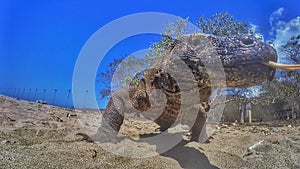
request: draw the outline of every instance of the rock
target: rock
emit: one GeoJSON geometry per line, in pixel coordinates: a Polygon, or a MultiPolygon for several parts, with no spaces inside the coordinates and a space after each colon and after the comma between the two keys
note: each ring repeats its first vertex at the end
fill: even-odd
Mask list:
{"type": "Polygon", "coordinates": [[[259,132],[256,126],[254,126],[250,129],[248,130],[253,133],[258,133],[259,132]]]}
{"type": "Polygon", "coordinates": [[[265,135],[269,135],[270,134],[270,130],[267,128],[261,128],[260,131],[261,132],[265,134],[265,135]]]}
{"type": "Polygon", "coordinates": [[[273,135],[269,135],[266,139],[267,142],[274,144],[280,144],[280,141],[281,143],[284,139],[285,138],[281,135],[279,134],[275,134],[275,132],[273,135]]]}
{"type": "Polygon", "coordinates": [[[273,132],[278,132],[280,130],[278,128],[274,127],[272,127],[271,130],[273,132]]]}
{"type": "Polygon", "coordinates": [[[221,128],[228,128],[228,125],[224,124],[223,125],[222,123],[221,128]]]}
{"type": "Polygon", "coordinates": [[[37,100],[36,103],[45,104],[47,104],[47,102],[42,100],[37,100]]]}
{"type": "Polygon", "coordinates": [[[237,123],[232,123],[232,126],[237,126],[237,123]]]}
{"type": "Polygon", "coordinates": [[[2,140],[1,143],[3,145],[5,144],[9,144],[12,143],[8,140],[2,140]]]}
{"type": "Polygon", "coordinates": [[[17,120],[11,118],[7,116],[8,121],[13,122],[17,120]]]}
{"type": "Polygon", "coordinates": [[[91,155],[93,159],[96,158],[98,153],[97,152],[95,149],[91,149],[91,151],[90,149],[91,155]]]}
{"type": "Polygon", "coordinates": [[[56,121],[60,122],[64,122],[63,121],[60,117],[56,117],[56,121]]]}
{"type": "Polygon", "coordinates": [[[66,117],[68,118],[75,117],[78,115],[76,114],[72,114],[68,113],[66,117]]]}

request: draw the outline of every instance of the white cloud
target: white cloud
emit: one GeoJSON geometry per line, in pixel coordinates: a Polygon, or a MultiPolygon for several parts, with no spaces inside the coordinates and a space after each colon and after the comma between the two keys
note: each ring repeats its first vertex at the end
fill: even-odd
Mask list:
{"type": "Polygon", "coordinates": [[[273,26],[274,26],[274,22],[275,22],[281,18],[282,18],[285,10],[282,6],[281,8],[280,8],[276,11],[271,14],[269,20],[270,25],[273,26]]]}
{"type": "Polygon", "coordinates": [[[285,13],[285,9],[282,7],[280,8],[276,11],[271,14],[269,18],[269,21],[270,25],[272,28],[269,34],[271,35],[269,36],[274,36],[275,33],[277,28],[280,27],[285,24],[285,22],[279,19],[282,19],[284,17],[285,13]]]}
{"type": "Polygon", "coordinates": [[[285,44],[292,36],[296,36],[296,35],[300,34],[300,18],[299,16],[284,24],[283,23],[279,23],[282,25],[276,29],[276,37],[275,41],[277,46],[280,46],[285,44]]]}
{"type": "Polygon", "coordinates": [[[284,8],[279,8],[279,9],[271,14],[269,20],[271,26],[271,30],[270,35],[274,38],[273,43],[274,46],[278,53],[279,58],[279,62],[286,63],[290,62],[290,61],[284,54],[280,52],[279,47],[287,43],[288,40],[293,36],[300,34],[300,16],[297,17],[289,21],[285,21],[284,22],[283,17],[285,14],[286,13],[284,8]]]}

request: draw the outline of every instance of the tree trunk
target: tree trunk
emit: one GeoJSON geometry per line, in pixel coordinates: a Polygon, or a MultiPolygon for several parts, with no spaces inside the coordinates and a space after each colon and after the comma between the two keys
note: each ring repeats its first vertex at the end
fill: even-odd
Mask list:
{"type": "Polygon", "coordinates": [[[243,125],[244,121],[244,106],[243,102],[240,102],[239,105],[239,110],[241,119],[240,117],[240,123],[242,123],[243,125]]]}

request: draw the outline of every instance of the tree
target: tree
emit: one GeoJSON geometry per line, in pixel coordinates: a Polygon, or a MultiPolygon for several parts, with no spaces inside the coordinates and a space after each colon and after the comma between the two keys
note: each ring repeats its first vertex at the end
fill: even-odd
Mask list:
{"type": "Polygon", "coordinates": [[[208,18],[203,17],[202,15],[196,23],[200,30],[200,32],[207,34],[212,34],[218,36],[230,36],[249,35],[254,36],[255,32],[251,29],[250,30],[250,25],[249,23],[245,21],[241,22],[235,20],[233,16],[228,13],[224,12],[226,13],[219,13],[212,16],[208,18]]]}
{"type": "Polygon", "coordinates": [[[103,82],[104,86],[100,91],[100,98],[102,99],[110,96],[111,92],[117,90],[126,85],[127,85],[133,81],[133,82],[138,84],[139,80],[138,78],[132,79],[132,77],[135,77],[137,72],[147,65],[148,64],[145,58],[138,58],[135,56],[127,56],[125,55],[120,58],[114,58],[112,62],[107,66],[106,72],[100,73],[99,76],[98,82],[103,82]]]}
{"type": "Polygon", "coordinates": [[[27,95],[27,100],[30,100],[31,93],[32,89],[30,88],[29,87],[28,97],[27,95]]]}
{"type": "MultiPolygon", "coordinates": [[[[46,89],[43,89],[43,92],[42,101],[45,101],[45,97],[46,89]]],[[[25,90],[25,89],[24,88],[24,90],[25,90]]]]}
{"type": "Polygon", "coordinates": [[[24,99],[25,90],[27,89],[23,88],[23,90],[21,98],[24,99]]]}
{"type": "Polygon", "coordinates": [[[52,104],[54,105],[55,104],[55,100],[57,93],[58,90],[56,89],[54,89],[53,97],[52,104]]]}
{"type": "Polygon", "coordinates": [[[68,109],[69,104],[69,100],[71,93],[71,89],[68,89],[67,91],[67,95],[66,106],[68,109]]]}
{"type": "Polygon", "coordinates": [[[297,63],[300,63],[300,33],[299,35],[291,37],[289,41],[284,45],[279,48],[279,50],[283,52],[285,54],[292,60],[297,63]]]}
{"type": "MultiPolygon", "coordinates": [[[[263,92],[259,100],[260,104],[280,104],[284,105],[289,108],[292,112],[294,118],[300,115],[300,73],[296,71],[291,72],[281,71],[280,76],[275,79],[269,83],[265,83],[262,87],[263,92]]],[[[288,58],[296,63],[300,63],[300,35],[298,35],[290,38],[288,42],[280,47],[279,46],[279,50],[283,52],[286,56],[288,58]]]]}
{"type": "Polygon", "coordinates": [[[34,96],[33,99],[34,102],[36,99],[37,94],[38,90],[36,87],[34,96]]]}

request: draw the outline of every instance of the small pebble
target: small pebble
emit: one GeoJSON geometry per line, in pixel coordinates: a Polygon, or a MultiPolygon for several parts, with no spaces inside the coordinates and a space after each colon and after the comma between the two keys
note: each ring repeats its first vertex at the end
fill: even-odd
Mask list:
{"type": "Polygon", "coordinates": [[[3,140],[2,139],[1,144],[9,144],[11,142],[8,140],[3,140]]]}

